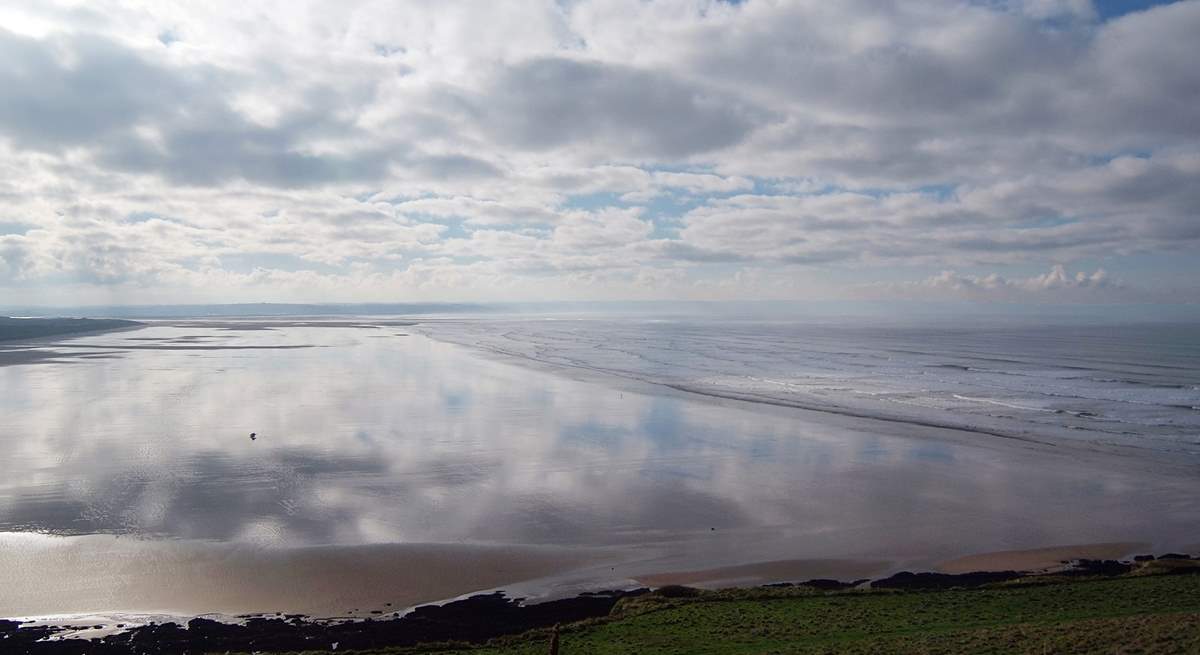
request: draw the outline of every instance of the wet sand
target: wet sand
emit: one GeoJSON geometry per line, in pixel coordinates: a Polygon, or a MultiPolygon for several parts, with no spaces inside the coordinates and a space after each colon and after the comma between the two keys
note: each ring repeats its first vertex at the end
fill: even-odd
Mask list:
{"type": "MultiPolygon", "coordinates": [[[[227,332],[256,331],[271,331],[292,328],[341,328],[379,330],[389,328],[413,326],[414,322],[401,320],[361,321],[331,320],[204,320],[138,321],[86,319],[102,327],[75,328],[67,331],[53,331],[58,319],[22,319],[47,324],[47,334],[22,334],[18,336],[6,336],[0,330],[0,367],[24,364],[68,363],[101,355],[117,356],[129,351],[144,350],[170,351],[245,350],[290,350],[318,347],[310,344],[268,345],[196,345],[187,339],[124,337],[113,343],[79,343],[79,338],[136,331],[156,327],[209,329],[227,332]],[[70,351],[98,351],[86,355],[70,351]]],[[[394,334],[388,336],[408,336],[405,334],[394,334]]]]}
{"type": "Polygon", "coordinates": [[[794,559],[763,562],[699,570],[657,573],[637,576],[636,580],[640,583],[652,587],[671,585],[681,585],[705,587],[718,586],[751,586],[783,581],[802,581],[815,578],[831,578],[841,580],[852,580],[873,577],[887,570],[890,564],[884,561],[836,559],[794,559]]]}
{"type": "Polygon", "coordinates": [[[964,556],[939,563],[935,568],[938,572],[956,574],[983,571],[1017,571],[1038,572],[1059,568],[1071,560],[1084,559],[1094,559],[1098,560],[1117,559],[1148,550],[1151,545],[1140,542],[1112,542],[1110,543],[1082,544],[1023,550],[1002,551],[964,556]]]}
{"type": "Polygon", "coordinates": [[[25,364],[69,363],[74,360],[116,356],[124,352],[124,345],[89,347],[93,352],[83,354],[59,351],[54,348],[71,348],[62,342],[88,337],[134,331],[144,328],[145,324],[129,321],[111,321],[84,319],[97,325],[60,331],[54,329],[55,320],[21,319],[47,324],[46,334],[7,334],[0,328],[0,367],[25,364]]]}
{"type": "Polygon", "coordinates": [[[0,535],[0,568],[6,580],[0,587],[0,617],[22,617],[105,612],[119,607],[126,614],[159,614],[185,616],[209,613],[235,614],[285,612],[325,617],[370,615],[370,610],[392,611],[563,572],[612,557],[600,549],[461,545],[457,544],[397,544],[292,548],[266,548],[198,542],[145,540],[101,535],[66,537],[9,533],[0,535]]]}
{"type": "Polygon", "coordinates": [[[1196,541],[1195,464],[1173,464],[967,432],[706,397],[660,386],[600,386],[487,359],[428,339],[374,339],[387,332],[356,323],[265,322],[156,324],[132,337],[109,335],[72,342],[78,349],[46,344],[40,353],[77,362],[94,348],[119,348],[124,356],[105,366],[29,366],[3,370],[8,388],[27,390],[26,399],[13,394],[0,418],[6,461],[0,461],[0,530],[108,534],[66,538],[0,533],[0,617],[95,612],[166,614],[285,612],[323,616],[362,615],[499,587],[533,598],[633,585],[741,586],[816,578],[861,579],[900,570],[929,571],[939,562],[969,570],[1034,567],[1073,557],[1107,558],[1135,552],[1103,550],[1115,541],[1146,540],[1160,553],[1196,541]],[[1018,559],[978,554],[1001,548],[1037,548],[1018,559]],[[1100,545],[1067,551],[1041,546],[1074,542],[1100,545]],[[464,546],[458,539],[514,546],[464,546]]]}
{"type": "Polygon", "coordinates": [[[217,319],[215,320],[176,320],[157,322],[148,322],[148,324],[183,328],[193,328],[216,329],[226,331],[247,331],[278,330],[298,327],[319,328],[381,329],[391,327],[409,327],[419,324],[413,321],[389,319],[356,321],[352,320],[328,320],[318,319],[308,320],[286,319],[217,319]]]}

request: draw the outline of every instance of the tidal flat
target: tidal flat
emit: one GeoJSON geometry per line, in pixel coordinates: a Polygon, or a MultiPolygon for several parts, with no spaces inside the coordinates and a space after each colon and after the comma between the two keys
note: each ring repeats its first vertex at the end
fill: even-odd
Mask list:
{"type": "MultiPolygon", "coordinates": [[[[163,321],[132,330],[5,345],[11,356],[0,372],[0,567],[9,583],[0,588],[0,617],[143,616],[284,612],[357,617],[499,588],[535,601],[667,579],[714,586],[761,583],[789,577],[863,577],[925,568],[983,553],[1101,544],[1106,557],[1186,549],[1200,542],[1197,463],[1187,451],[1099,447],[1037,434],[1021,440],[949,427],[721,398],[589,368],[589,376],[439,338],[440,325],[364,318],[352,320],[163,321]]],[[[1149,445],[1165,443],[1161,425],[1149,445]]],[[[614,341],[596,348],[632,349],[614,341]]]]}

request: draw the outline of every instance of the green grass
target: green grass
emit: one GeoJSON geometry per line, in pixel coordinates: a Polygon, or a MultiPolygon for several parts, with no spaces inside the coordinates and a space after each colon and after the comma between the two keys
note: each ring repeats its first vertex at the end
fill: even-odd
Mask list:
{"type": "MultiPolygon", "coordinates": [[[[560,655],[636,653],[691,654],[794,653],[1200,653],[1200,575],[1171,576],[1140,576],[1060,583],[1014,584],[982,589],[933,592],[851,592],[836,594],[816,594],[799,591],[747,590],[708,593],[693,599],[664,599],[656,596],[624,600],[609,618],[562,628],[560,655]]],[[[467,655],[510,655],[547,653],[548,632],[538,632],[498,641],[478,648],[442,651],[467,655]]]]}

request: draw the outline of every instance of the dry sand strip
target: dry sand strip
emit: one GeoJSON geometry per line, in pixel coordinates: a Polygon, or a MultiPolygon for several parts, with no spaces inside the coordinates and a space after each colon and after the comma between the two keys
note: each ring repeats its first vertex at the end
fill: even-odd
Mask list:
{"type": "Polygon", "coordinates": [[[1023,550],[1002,551],[965,556],[945,561],[935,566],[936,570],[943,573],[958,574],[971,572],[1012,570],[1019,571],[1040,572],[1062,567],[1065,562],[1077,559],[1118,559],[1148,549],[1150,544],[1139,542],[1110,542],[1102,543],[1073,545],[1023,550]]]}

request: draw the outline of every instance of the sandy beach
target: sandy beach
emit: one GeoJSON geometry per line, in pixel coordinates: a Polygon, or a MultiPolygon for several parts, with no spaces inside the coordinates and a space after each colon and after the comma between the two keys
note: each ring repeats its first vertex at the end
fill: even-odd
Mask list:
{"type": "Polygon", "coordinates": [[[956,558],[939,563],[935,568],[939,572],[957,574],[979,571],[1000,571],[1009,570],[1039,572],[1061,568],[1071,560],[1086,559],[1118,559],[1145,552],[1150,548],[1150,544],[1137,542],[1119,542],[1115,543],[1083,544],[1033,549],[983,553],[956,558]]]}
{"type": "Polygon", "coordinates": [[[197,542],[166,542],[97,535],[68,538],[12,533],[0,535],[0,569],[6,581],[0,590],[0,617],[35,617],[51,615],[113,612],[183,616],[214,613],[227,614],[286,612],[323,617],[349,616],[366,617],[375,612],[399,611],[408,607],[550,575],[611,559],[613,554],[594,549],[443,544],[396,544],[278,549],[197,542]]]}

